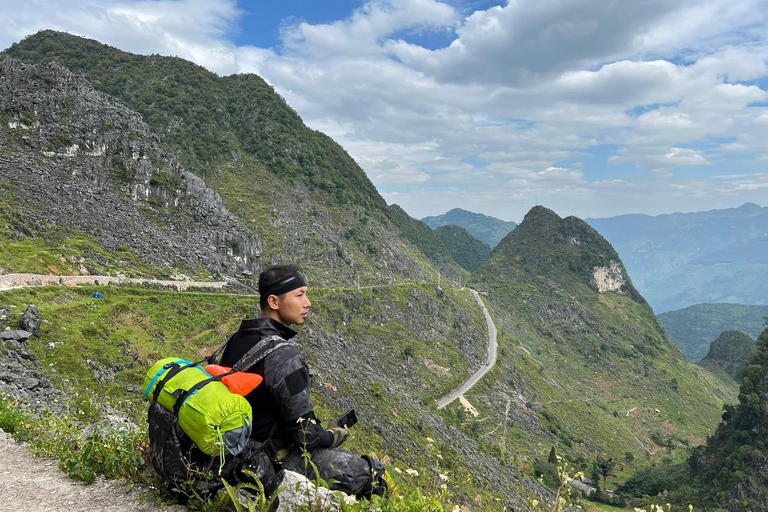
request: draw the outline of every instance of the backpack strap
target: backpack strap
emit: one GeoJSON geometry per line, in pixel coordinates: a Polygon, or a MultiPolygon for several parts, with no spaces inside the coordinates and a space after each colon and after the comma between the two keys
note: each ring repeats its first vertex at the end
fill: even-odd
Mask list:
{"type": "MultiPolygon", "coordinates": [[[[210,382],[215,382],[220,381],[225,377],[240,371],[244,372],[251,368],[259,361],[276,350],[287,345],[296,345],[276,335],[267,337],[262,340],[255,345],[239,360],[235,363],[230,371],[201,381],[197,383],[187,390],[180,393],[174,405],[174,414],[178,416],[180,410],[186,400],[210,382]]],[[[181,370],[180,368],[176,373],[181,370]]]]}
{"type": "Polygon", "coordinates": [[[255,365],[259,361],[276,350],[284,346],[289,345],[297,346],[294,342],[287,341],[277,335],[273,335],[265,338],[260,341],[238,360],[232,367],[232,372],[242,371],[243,372],[247,371],[255,365]]]}
{"type": "Polygon", "coordinates": [[[186,368],[197,366],[206,361],[202,360],[197,362],[193,362],[186,364],[180,364],[177,362],[168,363],[163,368],[169,370],[157,384],[154,390],[152,401],[157,401],[161,391],[165,384],[182,370],[186,368]]]}
{"type": "Polygon", "coordinates": [[[236,333],[231,336],[216,350],[205,360],[209,364],[218,364],[218,361],[224,350],[237,333],[236,333]]]}

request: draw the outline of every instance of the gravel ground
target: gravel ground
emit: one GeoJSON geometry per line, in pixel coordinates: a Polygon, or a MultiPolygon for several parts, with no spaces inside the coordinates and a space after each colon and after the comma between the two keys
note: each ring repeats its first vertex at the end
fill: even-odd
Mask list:
{"type": "Polygon", "coordinates": [[[186,508],[178,505],[164,506],[155,500],[147,489],[134,485],[132,491],[126,492],[126,483],[99,478],[94,484],[85,484],[72,481],[58,469],[58,464],[55,460],[35,458],[25,446],[16,444],[10,435],[0,429],[0,512],[36,511],[57,512],[146,512],[162,510],[169,512],[186,512],[186,508]]]}

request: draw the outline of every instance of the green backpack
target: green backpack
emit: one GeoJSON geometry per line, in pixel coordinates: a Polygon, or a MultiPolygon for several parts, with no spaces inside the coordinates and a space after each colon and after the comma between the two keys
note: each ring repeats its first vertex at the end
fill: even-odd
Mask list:
{"type": "Polygon", "coordinates": [[[271,352],[289,343],[276,335],[260,341],[252,348],[226,373],[213,376],[201,365],[205,363],[215,363],[216,359],[223,351],[229,340],[208,358],[197,362],[172,357],[163,359],[154,364],[147,373],[143,385],[144,395],[148,400],[155,402],[176,416],[180,427],[202,452],[211,456],[220,456],[222,464],[227,451],[234,456],[243,451],[251,433],[252,425],[252,409],[245,397],[234,393],[220,381],[226,376],[246,371],[271,352]]]}

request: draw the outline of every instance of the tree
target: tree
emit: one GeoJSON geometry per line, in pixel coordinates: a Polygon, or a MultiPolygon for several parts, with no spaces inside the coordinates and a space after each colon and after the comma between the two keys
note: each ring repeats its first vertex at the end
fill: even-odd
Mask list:
{"type": "Polygon", "coordinates": [[[606,481],[608,476],[615,476],[612,472],[616,465],[616,463],[612,458],[604,459],[602,456],[598,455],[595,462],[594,466],[599,474],[602,475],[604,487],[606,486],[606,481]]]}
{"type": "Polygon", "coordinates": [[[548,460],[547,462],[551,464],[557,465],[557,458],[556,447],[553,445],[549,453],[548,460]]]}

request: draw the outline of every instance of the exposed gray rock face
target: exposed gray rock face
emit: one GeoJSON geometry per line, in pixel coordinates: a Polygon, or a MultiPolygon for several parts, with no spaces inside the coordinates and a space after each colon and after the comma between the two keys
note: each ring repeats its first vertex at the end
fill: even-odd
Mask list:
{"type": "Polygon", "coordinates": [[[41,320],[38,309],[35,305],[30,304],[26,310],[22,317],[21,325],[22,329],[31,333],[36,337],[40,337],[40,324],[41,320]]]}
{"type": "MultiPolygon", "coordinates": [[[[81,231],[95,237],[99,245],[111,253],[136,253],[141,259],[170,273],[203,269],[216,276],[243,277],[242,271],[257,273],[261,267],[261,241],[228,210],[225,202],[198,177],[184,170],[173,155],[165,153],[141,117],[110,97],[95,91],[89,81],[56,64],[36,66],[25,65],[0,54],[0,178],[15,195],[13,203],[5,211],[17,240],[30,236],[55,237],[62,227],[81,231]]],[[[90,258],[103,265],[111,262],[95,249],[90,258]]]]}
{"type": "Polygon", "coordinates": [[[25,330],[10,330],[1,332],[0,333],[0,339],[4,340],[21,341],[25,341],[33,335],[32,333],[25,330]]]}

